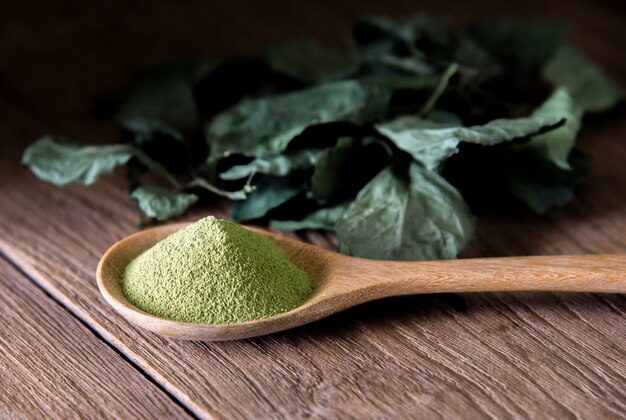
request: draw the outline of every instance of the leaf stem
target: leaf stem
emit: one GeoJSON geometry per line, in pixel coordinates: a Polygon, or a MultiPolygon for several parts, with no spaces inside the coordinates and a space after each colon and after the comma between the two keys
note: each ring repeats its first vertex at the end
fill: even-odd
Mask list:
{"type": "Polygon", "coordinates": [[[185,188],[192,188],[197,187],[205,189],[214,193],[220,196],[228,198],[232,200],[242,200],[246,198],[246,193],[244,190],[234,191],[232,192],[223,190],[213,185],[204,179],[199,177],[197,177],[185,185],[185,188]]]}
{"type": "Polygon", "coordinates": [[[180,189],[181,185],[174,175],[173,175],[160,163],[152,159],[142,151],[137,148],[133,148],[133,152],[136,158],[143,164],[151,171],[156,174],[162,177],[172,184],[176,189],[180,189]]]}
{"type": "Polygon", "coordinates": [[[432,94],[427,101],[417,113],[418,116],[422,116],[428,113],[432,109],[443,93],[449,82],[452,76],[458,71],[459,67],[457,63],[451,63],[442,75],[439,80],[432,94]]]}

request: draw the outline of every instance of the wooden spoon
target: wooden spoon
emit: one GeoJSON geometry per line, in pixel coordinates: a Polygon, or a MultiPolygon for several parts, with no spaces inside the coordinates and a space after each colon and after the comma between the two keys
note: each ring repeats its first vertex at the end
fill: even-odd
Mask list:
{"type": "Polygon", "coordinates": [[[626,255],[539,256],[411,262],[380,261],[350,257],[259,229],[248,228],[275,241],[289,254],[293,262],[309,273],[315,287],[313,295],[301,306],[291,311],[268,318],[236,324],[197,324],[174,321],[154,316],[135,307],[127,301],[121,290],[120,283],[121,276],[128,263],[142,252],[187,224],[174,224],[154,228],[137,233],[122,240],[109,249],[102,258],[97,269],[98,285],[103,296],[119,313],[133,323],[160,334],[181,339],[212,341],[239,339],[263,335],[303,325],[365,302],[391,296],[430,293],[520,291],[556,291],[626,293],[626,255]]]}

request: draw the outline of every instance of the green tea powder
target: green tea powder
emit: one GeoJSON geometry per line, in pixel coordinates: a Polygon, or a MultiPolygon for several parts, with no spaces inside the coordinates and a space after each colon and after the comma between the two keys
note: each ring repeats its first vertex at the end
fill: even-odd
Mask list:
{"type": "Polygon", "coordinates": [[[271,240],[236,224],[209,216],[171,235],[136,257],[127,267],[122,278],[122,289],[128,300],[138,308],[157,316],[185,322],[214,324],[243,322],[268,317],[294,309],[303,303],[311,295],[312,287],[309,276],[294,264],[283,250],[271,240]]]}

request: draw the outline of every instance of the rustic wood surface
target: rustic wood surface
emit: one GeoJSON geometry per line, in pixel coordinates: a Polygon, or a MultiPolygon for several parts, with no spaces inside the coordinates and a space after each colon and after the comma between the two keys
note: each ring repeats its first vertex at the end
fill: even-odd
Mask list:
{"type": "Polygon", "coordinates": [[[184,418],[189,417],[180,406],[79,321],[22,275],[5,260],[0,258],[0,347],[0,366],[2,370],[0,377],[0,418],[15,418],[27,415],[35,418],[66,417],[123,417],[131,413],[143,413],[143,417],[158,419],[174,416],[184,418]]]}
{"type": "MultiPolygon", "coordinates": [[[[69,1],[50,6],[17,1],[3,6],[0,22],[0,252],[23,272],[10,274],[24,283],[24,288],[2,293],[2,310],[22,302],[32,307],[30,318],[3,320],[3,329],[16,330],[26,343],[22,349],[3,337],[1,358],[30,351],[40,367],[52,348],[69,350],[55,357],[73,358],[77,365],[60,373],[87,387],[85,371],[99,366],[125,366],[118,352],[132,361],[137,371],[127,373],[119,389],[130,386],[138,416],[166,410],[169,397],[198,417],[462,417],[623,418],[626,411],[625,298],[621,295],[543,293],[428,295],[390,299],[366,304],[305,327],[260,338],[233,342],[205,343],[170,340],[133,327],[106,305],[96,289],[95,270],[100,256],[111,244],[137,230],[134,209],[126,196],[122,172],[91,187],[57,188],[41,182],[18,164],[22,149],[45,132],[98,143],[120,141],[121,132],[93,117],[94,97],[108,95],[140,67],[165,58],[213,54],[224,49],[251,53],[271,39],[306,34],[336,45],[347,42],[351,20],[362,13],[401,13],[423,9],[418,3],[397,1],[328,1],[303,4],[283,0],[268,8],[266,2],[125,2],[118,0],[95,7],[87,2],[69,1]],[[47,328],[40,341],[27,341],[28,333],[47,312],[62,328],[47,328]],[[85,340],[83,359],[70,351],[72,340],[85,340]],[[142,396],[162,392],[149,401],[142,396]],[[86,327],[97,333],[85,338],[86,327]]],[[[541,217],[527,215],[482,217],[475,238],[464,257],[626,252],[626,113],[623,107],[608,115],[591,119],[582,133],[582,148],[595,158],[595,170],[572,204],[541,217]]],[[[594,58],[626,88],[625,17],[619,2],[529,0],[522,11],[513,3],[482,1],[463,3],[441,1],[426,5],[431,13],[452,13],[461,20],[477,16],[504,14],[567,20],[571,25],[573,42],[594,58]]],[[[43,381],[29,394],[20,394],[24,416],[37,416],[28,405],[44,407],[67,401],[43,381]]],[[[92,417],[115,410],[122,402],[93,396],[91,405],[65,406],[92,417]]],[[[183,220],[191,220],[205,214],[227,215],[228,207],[220,203],[196,210],[183,220]]],[[[12,373],[19,367],[3,365],[1,375],[28,387],[28,380],[12,373]]],[[[333,238],[311,232],[302,238],[330,248],[333,238]]],[[[101,376],[115,379],[115,367],[101,376]]]]}

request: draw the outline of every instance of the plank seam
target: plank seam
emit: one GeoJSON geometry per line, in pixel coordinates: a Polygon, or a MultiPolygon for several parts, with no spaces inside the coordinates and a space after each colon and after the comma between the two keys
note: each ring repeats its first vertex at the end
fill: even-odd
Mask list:
{"type": "Polygon", "coordinates": [[[55,297],[9,257],[1,248],[0,250],[0,257],[15,269],[25,278],[29,281],[60,307],[67,312],[98,339],[102,341],[118,355],[124,361],[137,371],[148,381],[157,387],[157,388],[166,395],[188,415],[194,419],[201,419],[196,414],[179,399],[151,376],[138,364],[131,359],[99,332],[91,326],[61,301],[55,297]]]}

